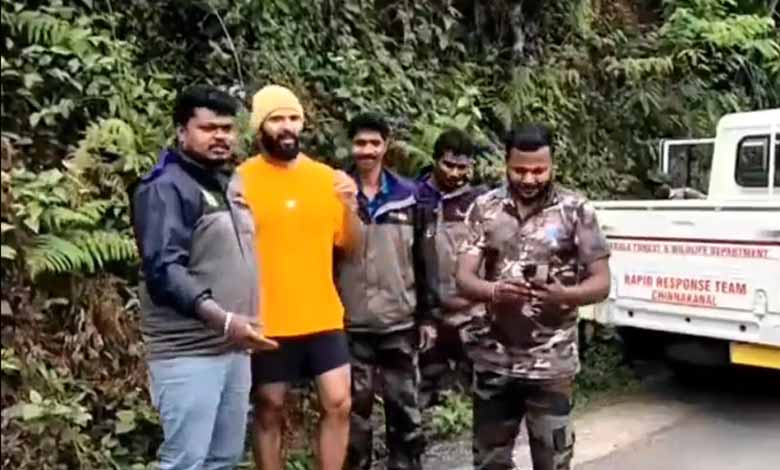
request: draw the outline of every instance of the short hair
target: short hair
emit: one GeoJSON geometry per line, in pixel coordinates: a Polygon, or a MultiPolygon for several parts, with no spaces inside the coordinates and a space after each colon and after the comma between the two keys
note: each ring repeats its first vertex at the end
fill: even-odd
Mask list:
{"type": "Polygon", "coordinates": [[[387,140],[390,133],[390,129],[389,125],[384,117],[378,113],[371,112],[359,113],[349,122],[348,136],[351,140],[355,135],[361,131],[374,131],[379,133],[383,140],[387,140]]]}
{"type": "Polygon", "coordinates": [[[227,93],[212,86],[206,85],[194,85],[185,89],[177,96],[174,108],[173,116],[174,126],[186,126],[187,123],[194,114],[196,108],[206,108],[218,115],[227,116],[234,116],[238,113],[239,104],[237,100],[227,93]]]}
{"type": "Polygon", "coordinates": [[[448,150],[457,155],[465,155],[473,159],[475,150],[473,142],[467,133],[462,130],[455,128],[451,128],[444,131],[437,139],[434,145],[433,154],[434,161],[438,161],[448,150]]]}
{"type": "Polygon", "coordinates": [[[551,156],[553,152],[553,142],[551,130],[545,124],[530,123],[528,124],[522,124],[515,127],[509,132],[505,140],[505,146],[506,156],[509,156],[511,149],[515,149],[526,152],[532,152],[546,146],[550,148],[551,156]]]}

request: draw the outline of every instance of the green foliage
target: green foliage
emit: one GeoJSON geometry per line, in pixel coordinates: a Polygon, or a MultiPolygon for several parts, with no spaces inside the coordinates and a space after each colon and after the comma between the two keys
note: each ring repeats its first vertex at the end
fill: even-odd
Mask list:
{"type": "MultiPolygon", "coordinates": [[[[2,249],[1,256],[2,259],[11,261],[15,259],[17,255],[16,249],[4,243],[1,246],[2,249]]],[[[2,231],[3,239],[7,238],[6,237],[6,233],[15,230],[13,225],[2,222],[2,231]]]]}
{"type": "MultiPolygon", "coordinates": [[[[386,113],[393,123],[399,140],[407,140],[412,132],[419,134],[420,126],[444,117],[455,118],[463,111],[455,106],[467,86],[477,91],[474,81],[485,76],[482,67],[464,63],[466,47],[458,37],[458,22],[462,15],[450,0],[425,5],[406,1],[401,8],[377,8],[364,0],[297,2],[280,0],[264,2],[249,1],[235,2],[212,1],[207,4],[174,5],[144,25],[156,31],[141,54],[154,58],[151,63],[162,68],[187,59],[178,69],[188,69],[198,80],[214,81],[215,70],[226,87],[237,87],[249,97],[260,86],[272,81],[290,86],[302,97],[307,113],[308,130],[304,142],[311,153],[333,164],[346,167],[345,123],[359,111],[370,109],[386,113]],[[199,21],[204,30],[183,40],[184,32],[170,27],[167,22],[174,16],[184,25],[199,21]],[[233,45],[237,49],[246,84],[236,83],[235,60],[230,52],[233,45]],[[198,48],[209,50],[210,54],[188,55],[186,51],[198,48]],[[220,18],[224,21],[228,36],[219,25],[220,18]]],[[[412,171],[423,167],[429,155],[414,155],[404,165],[412,171]]],[[[137,2],[130,8],[141,10],[149,8],[147,2],[137,2]]]]}
{"type": "Polygon", "coordinates": [[[81,432],[76,433],[70,432],[74,430],[82,431],[89,423],[91,417],[86,408],[78,403],[64,403],[48,398],[44,400],[37,391],[31,390],[27,401],[20,402],[15,405],[4,410],[4,419],[17,420],[25,424],[26,429],[37,438],[53,434],[61,439],[60,443],[66,447],[72,446],[78,454],[88,443],[84,442],[85,437],[81,432]]]}
{"type": "Polygon", "coordinates": [[[590,31],[563,41],[551,41],[540,62],[514,68],[513,78],[502,90],[502,99],[496,107],[497,115],[505,125],[514,121],[540,120],[552,124],[557,134],[558,176],[564,183],[583,189],[593,197],[607,198],[640,182],[647,169],[656,165],[652,142],[659,137],[711,136],[719,117],[725,112],[780,106],[780,77],[778,63],[780,44],[773,21],[763,12],[750,10],[731,1],[666,1],[666,16],[660,25],[640,29],[618,28],[596,17],[590,31]]]}
{"type": "Polygon", "coordinates": [[[133,262],[136,257],[136,249],[134,241],[115,232],[101,231],[87,231],[79,230],[66,233],[66,238],[52,235],[42,235],[36,238],[34,246],[27,251],[27,262],[31,275],[35,277],[43,272],[58,274],[80,271],[94,273],[105,268],[108,262],[133,262]]]}
{"type": "Polygon", "coordinates": [[[11,179],[12,213],[7,215],[12,220],[22,221],[18,231],[26,232],[27,236],[17,238],[17,247],[24,255],[29,274],[34,278],[43,273],[95,273],[110,263],[123,262],[133,262],[136,258],[135,242],[123,232],[105,228],[104,220],[110,217],[114,206],[111,200],[99,198],[88,200],[90,190],[84,182],[79,180],[74,171],[63,173],[57,169],[47,170],[38,174],[20,169],[12,172],[11,179]]]}
{"type": "Polygon", "coordinates": [[[42,142],[56,149],[64,149],[73,139],[72,132],[96,118],[110,102],[116,107],[115,81],[128,71],[124,66],[129,59],[132,49],[132,45],[111,38],[104,22],[109,18],[102,15],[88,15],[56,2],[38,9],[27,9],[20,3],[3,0],[4,24],[7,51],[3,53],[3,131],[21,135],[29,135],[39,146],[42,142]],[[19,116],[27,118],[20,122],[19,116]]]}
{"type": "Polygon", "coordinates": [[[595,332],[587,343],[581,358],[581,371],[576,378],[575,387],[575,398],[576,404],[580,409],[595,397],[609,393],[632,391],[638,384],[637,379],[624,361],[624,354],[615,338],[613,329],[594,324],[595,332]]]}
{"type": "Polygon", "coordinates": [[[3,415],[4,467],[45,469],[74,468],[130,468],[151,461],[160,435],[156,417],[143,390],[144,381],[136,319],[121,307],[129,300],[124,283],[105,277],[106,271],[124,272],[136,263],[136,248],[129,231],[126,186],[150,166],[169,133],[168,107],[172,92],[165,77],[150,68],[140,69],[131,43],[115,38],[117,15],[54,2],[39,8],[25,3],[3,0],[2,107],[2,214],[3,298],[13,302],[21,315],[3,323],[3,415]],[[13,351],[27,351],[22,362],[13,351]],[[6,335],[6,328],[14,328],[14,335],[6,335]],[[30,286],[32,295],[21,295],[30,286]]]}
{"type": "Polygon", "coordinates": [[[4,444],[10,449],[20,449],[4,455],[4,463],[16,468],[74,468],[83,469],[106,468],[121,469],[139,463],[138,458],[148,451],[145,444],[138,445],[138,438],[128,434],[136,430],[142,435],[157,424],[157,416],[140,398],[137,391],[127,393],[120,402],[126,408],[113,414],[105,395],[96,395],[92,385],[76,378],[66,368],[54,366],[38,359],[21,361],[13,349],[4,348],[2,374],[3,388],[14,388],[23,383],[28,390],[26,396],[10,406],[4,407],[2,415],[4,444]],[[37,442],[33,447],[28,442],[37,442]],[[98,414],[97,410],[105,410],[98,414]]]}
{"type": "Polygon", "coordinates": [[[172,91],[164,86],[168,77],[153,72],[139,73],[132,44],[116,39],[113,26],[118,17],[109,13],[87,12],[56,2],[36,10],[28,10],[22,4],[3,0],[3,7],[8,49],[3,56],[3,108],[3,136],[5,141],[32,164],[3,168],[3,182],[10,187],[11,205],[3,215],[10,228],[3,231],[3,258],[23,260],[28,274],[34,278],[42,274],[94,273],[112,264],[136,261],[136,255],[127,217],[127,185],[150,166],[161,144],[165,142],[169,119],[165,114],[172,91]],[[30,116],[21,120],[12,116],[30,116]]]}
{"type": "Polygon", "coordinates": [[[311,470],[315,467],[314,462],[314,456],[310,447],[302,450],[295,449],[287,454],[285,464],[285,470],[311,470]]]}
{"type": "Polygon", "coordinates": [[[430,420],[430,430],[433,436],[440,439],[445,439],[458,436],[471,429],[472,423],[472,405],[470,397],[461,393],[451,392],[447,392],[443,394],[444,400],[442,404],[432,408],[430,420]]]}

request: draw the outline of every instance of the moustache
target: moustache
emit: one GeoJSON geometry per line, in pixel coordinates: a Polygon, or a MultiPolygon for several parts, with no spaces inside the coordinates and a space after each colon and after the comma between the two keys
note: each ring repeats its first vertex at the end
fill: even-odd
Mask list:
{"type": "Polygon", "coordinates": [[[290,131],[284,131],[274,138],[264,133],[261,138],[263,146],[272,155],[283,160],[289,161],[295,158],[299,152],[299,137],[290,131]],[[293,141],[291,145],[284,145],[280,142],[285,139],[290,139],[293,141]]]}
{"type": "Polygon", "coordinates": [[[282,141],[280,140],[287,139],[293,139],[297,144],[298,140],[298,136],[293,133],[294,132],[288,131],[284,131],[278,135],[274,140],[278,142],[278,143],[282,141]]]}
{"type": "Polygon", "coordinates": [[[551,188],[553,183],[549,180],[548,182],[535,184],[515,184],[510,186],[514,189],[515,196],[521,199],[530,202],[536,201],[545,197],[551,188]],[[521,193],[533,191],[533,196],[525,196],[521,193]]]}

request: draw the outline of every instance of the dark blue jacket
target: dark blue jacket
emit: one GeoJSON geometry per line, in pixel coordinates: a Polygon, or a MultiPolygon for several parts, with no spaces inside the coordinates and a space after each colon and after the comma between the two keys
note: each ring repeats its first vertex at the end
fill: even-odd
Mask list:
{"type": "Polygon", "coordinates": [[[467,210],[476,198],[488,190],[487,186],[472,186],[468,184],[450,193],[441,193],[432,183],[432,174],[426,171],[417,180],[416,196],[420,212],[421,223],[426,227],[426,232],[432,235],[434,242],[433,252],[436,259],[434,272],[437,276],[430,282],[441,305],[441,319],[454,325],[467,321],[471,307],[462,310],[452,310],[448,301],[458,295],[456,283],[457,260],[460,247],[466,241],[468,234],[464,221],[467,210]]]}
{"type": "Polygon", "coordinates": [[[231,171],[208,168],[173,150],[168,150],[161,155],[159,163],[140,182],[133,192],[131,207],[134,232],[141,256],[143,278],[139,289],[143,319],[142,328],[151,357],[165,357],[183,354],[215,354],[229,349],[225,339],[207,328],[195,315],[196,304],[211,297],[226,310],[255,319],[257,315],[258,295],[258,275],[255,256],[253,218],[243,198],[239,177],[231,171]]]}

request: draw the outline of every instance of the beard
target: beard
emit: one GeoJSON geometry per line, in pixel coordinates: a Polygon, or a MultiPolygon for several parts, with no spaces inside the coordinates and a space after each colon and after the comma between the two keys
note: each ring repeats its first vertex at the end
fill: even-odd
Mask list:
{"type": "Polygon", "coordinates": [[[211,147],[204,153],[188,147],[184,146],[180,148],[181,152],[204,167],[214,169],[219,168],[224,166],[232,161],[232,153],[228,151],[228,152],[221,155],[211,153],[211,147]]]}
{"type": "Polygon", "coordinates": [[[536,205],[547,196],[552,186],[552,180],[548,180],[547,182],[535,185],[536,192],[535,190],[532,195],[524,194],[529,192],[530,187],[517,184],[510,185],[511,191],[514,197],[520,201],[523,205],[528,206],[536,205]]]}
{"type": "Polygon", "coordinates": [[[299,140],[297,136],[290,132],[283,132],[275,138],[267,134],[263,133],[261,137],[261,142],[265,150],[268,152],[271,157],[284,161],[290,161],[296,158],[300,150],[299,145],[299,140]],[[282,145],[281,140],[285,138],[292,138],[295,142],[291,145],[282,145]]]}
{"type": "Polygon", "coordinates": [[[468,183],[468,177],[458,178],[449,178],[442,173],[438,172],[434,174],[434,179],[437,186],[441,191],[446,192],[453,192],[463,187],[468,183]]]}

